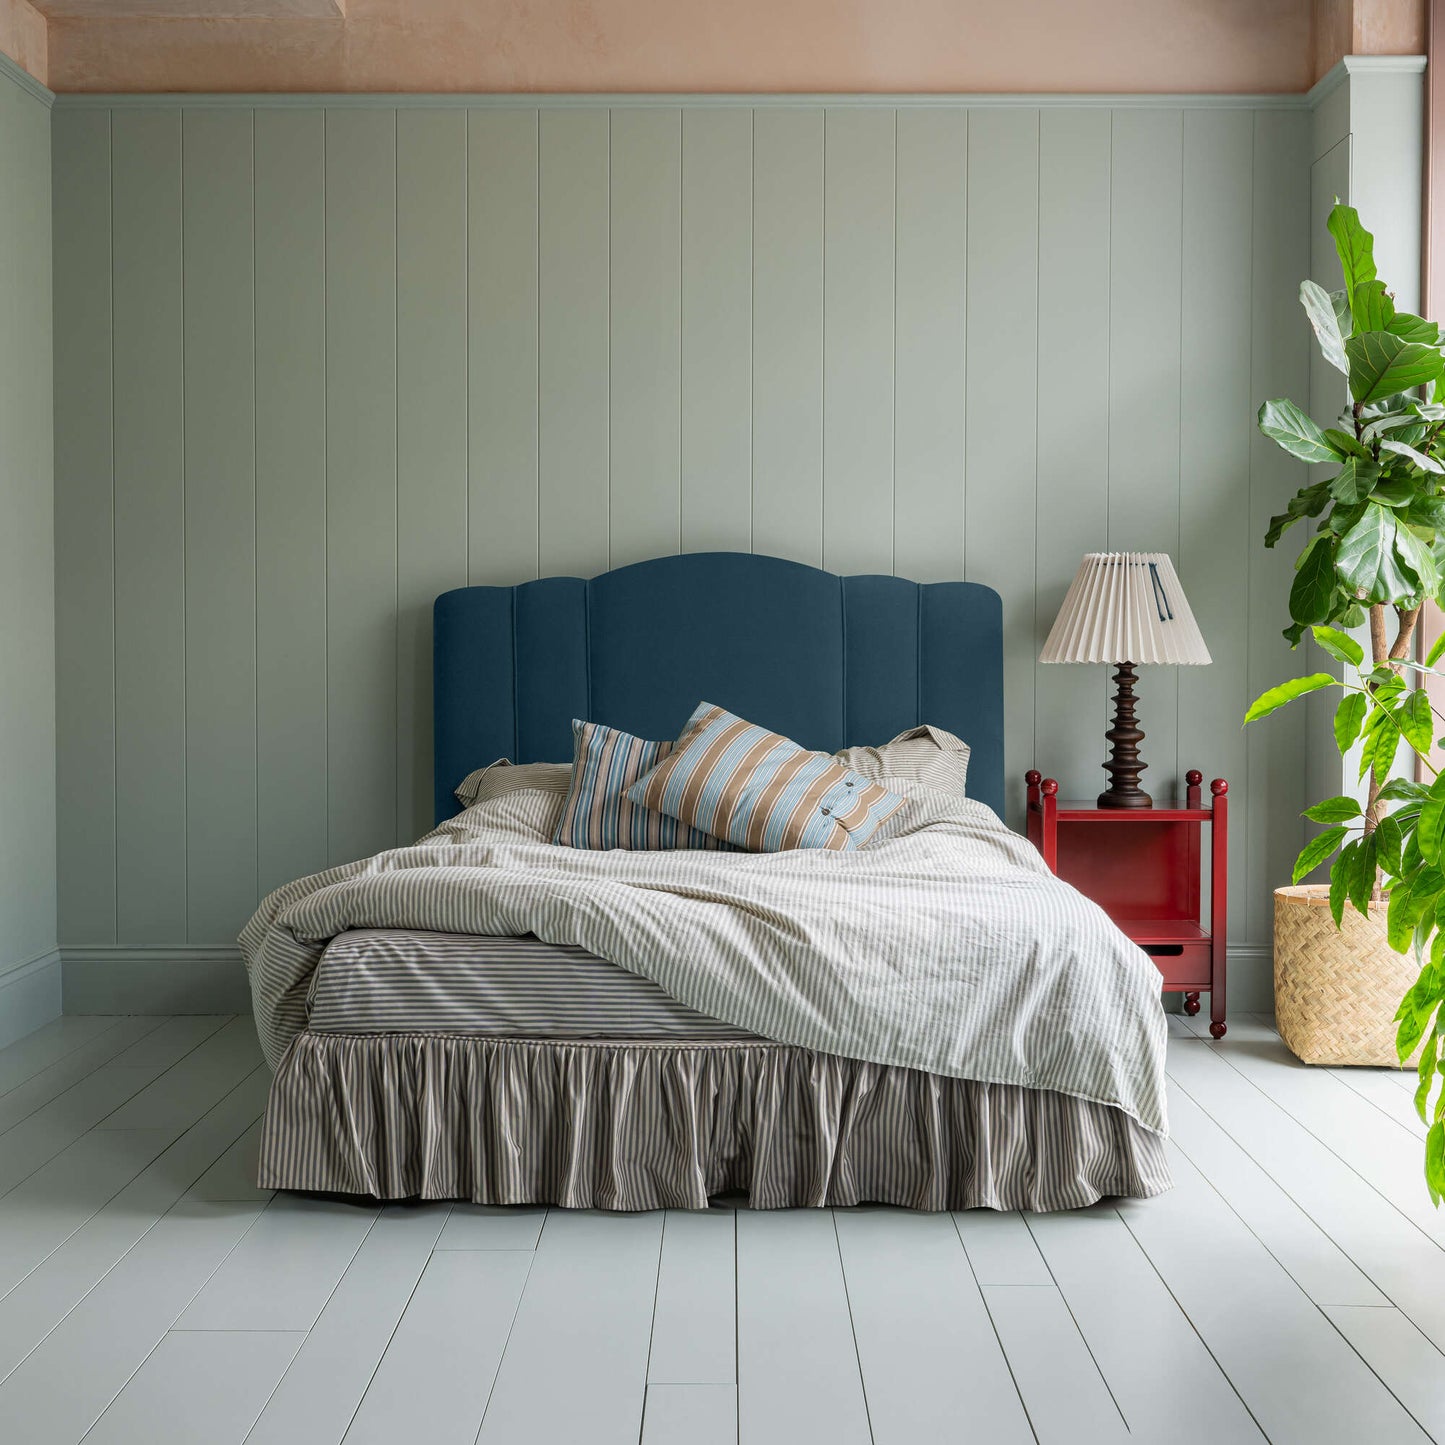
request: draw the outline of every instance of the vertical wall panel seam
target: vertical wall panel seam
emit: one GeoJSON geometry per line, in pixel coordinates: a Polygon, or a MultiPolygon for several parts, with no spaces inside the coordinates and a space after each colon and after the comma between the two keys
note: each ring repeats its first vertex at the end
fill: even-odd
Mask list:
{"type": "MultiPolygon", "coordinates": [[[[1183,525],[1184,363],[1185,331],[1184,321],[1185,271],[1184,262],[1185,240],[1186,155],[1185,134],[1189,114],[1181,110],[1178,169],[1180,181],[1179,221],[1180,225],[1179,274],[1179,347],[1177,384],[1178,402],[1178,420],[1176,438],[1176,556],[1182,567],[1183,525]]],[[[1176,721],[1175,728],[1175,757],[1173,786],[1176,793],[1182,780],[1179,731],[1180,708],[1180,667],[1171,668],[1176,721]]]]}
{"type": "Polygon", "coordinates": [[[820,332],[819,355],[820,402],[819,417],[820,434],[819,565],[826,566],[827,560],[827,329],[828,312],[827,299],[828,223],[828,107],[823,106],[821,114],[820,296],[820,332]]]}
{"type": "Polygon", "coordinates": [[[749,513],[749,536],[748,549],[750,553],[756,550],[755,527],[755,403],[756,369],[755,365],[756,275],[756,109],[748,110],[750,151],[749,268],[750,302],[748,315],[749,333],[748,359],[749,363],[748,413],[749,437],[749,484],[748,491],[749,513]]]}
{"type": "Polygon", "coordinates": [[[252,658],[253,676],[252,699],[255,770],[253,801],[255,829],[253,850],[255,873],[253,896],[260,902],[261,855],[260,794],[261,789],[259,679],[259,408],[257,400],[256,243],[256,113],[253,107],[250,112],[251,140],[251,247],[251,330],[250,339],[251,361],[252,451],[252,523],[253,529],[252,658]]]}
{"type": "Polygon", "coordinates": [[[891,501],[890,572],[898,576],[897,539],[898,504],[897,493],[897,426],[898,301],[898,173],[899,169],[898,112],[896,107],[893,111],[893,203],[892,226],[892,362],[890,375],[892,416],[891,435],[891,501]]]}
{"type": "Polygon", "coordinates": [[[677,130],[678,160],[678,325],[676,343],[678,414],[678,496],[676,552],[683,552],[685,492],[684,479],[684,434],[686,422],[684,402],[683,355],[683,339],[685,324],[685,272],[684,239],[685,174],[684,112],[679,106],[677,130]]]}
{"type": "Polygon", "coordinates": [[[323,714],[324,738],[326,859],[329,867],[333,857],[330,751],[331,736],[330,725],[331,634],[330,621],[330,492],[329,263],[329,110],[322,109],[322,305],[323,327],[322,380],[323,487],[322,547],[324,658],[323,714]]]}
{"type": "Polygon", "coordinates": [[[963,415],[964,431],[959,459],[959,483],[961,494],[959,520],[959,576],[967,581],[967,501],[968,479],[967,459],[968,429],[967,407],[969,360],[968,334],[969,326],[969,269],[968,258],[970,214],[969,194],[972,170],[971,149],[971,112],[965,109],[963,143],[964,177],[963,213],[964,227],[961,243],[961,259],[964,270],[961,292],[964,304],[963,333],[960,339],[962,358],[961,393],[957,402],[963,415]]]}
{"type": "Polygon", "coordinates": [[[1032,500],[1032,600],[1030,646],[1032,685],[1032,707],[1031,762],[1036,765],[1038,750],[1038,651],[1038,544],[1040,467],[1039,454],[1041,315],[1040,293],[1042,288],[1041,263],[1042,197],[1042,110],[1036,113],[1035,204],[1035,317],[1034,340],[1035,354],[1034,443],[1034,470],[1032,500]]]}
{"type": "Polygon", "coordinates": [[[613,556],[612,533],[612,442],[612,387],[611,364],[613,339],[612,294],[613,136],[613,111],[611,107],[606,110],[607,130],[606,167],[606,308],[607,332],[606,405],[605,409],[606,427],[607,503],[608,522],[607,531],[607,567],[611,569],[613,556]]]}
{"type": "MultiPolygon", "coordinates": [[[[1249,232],[1251,249],[1250,304],[1251,321],[1257,315],[1256,268],[1254,258],[1256,215],[1256,185],[1258,169],[1259,113],[1256,109],[1251,116],[1250,185],[1249,190],[1250,215],[1249,232]]],[[[1250,575],[1255,559],[1250,557],[1245,576],[1245,656],[1246,706],[1253,686],[1249,664],[1249,653],[1255,645],[1253,595],[1250,575]]],[[[1246,826],[1242,842],[1245,889],[1243,902],[1246,940],[1252,941],[1249,933],[1254,915],[1252,903],[1257,886],[1251,871],[1251,829],[1246,826]]],[[[1248,468],[1246,505],[1252,537],[1255,492],[1255,456],[1257,451],[1252,434],[1245,460],[1248,468]]],[[[1250,341],[1250,403],[1259,394],[1255,370],[1255,329],[1251,324],[1250,341]]],[[[1252,774],[1250,759],[1255,749],[1247,744],[1241,756],[1245,770],[1244,797],[1248,801],[1252,774]]],[[[1312,196],[1308,203],[1312,207],[1312,196]]]]}
{"type": "Polygon", "coordinates": [[[470,473],[472,432],[471,423],[471,306],[470,283],[471,271],[470,226],[471,195],[470,190],[470,143],[471,111],[465,111],[462,122],[463,154],[463,310],[466,342],[463,359],[464,375],[464,455],[463,478],[464,530],[467,546],[465,572],[465,582],[470,582],[471,570],[470,542],[471,538],[471,496],[470,473]]]}
{"type": "Polygon", "coordinates": [[[392,757],[394,774],[392,839],[400,846],[400,808],[402,788],[402,768],[397,745],[402,733],[402,629],[400,625],[401,600],[400,549],[400,503],[401,359],[399,339],[399,308],[401,277],[399,237],[399,172],[401,160],[399,142],[399,109],[393,109],[393,195],[392,199],[393,241],[393,344],[393,525],[394,598],[392,651],[394,668],[392,757]]]}
{"type": "Polygon", "coordinates": [[[189,793],[190,727],[188,654],[189,624],[187,603],[189,578],[188,547],[189,512],[187,490],[187,445],[186,410],[187,406],[185,248],[185,121],[188,110],[182,108],[178,118],[179,172],[180,276],[180,375],[181,555],[182,598],[181,617],[181,685],[182,732],[181,781],[182,785],[183,893],[182,901],[185,937],[191,942],[190,907],[190,860],[189,793]]]}
{"type": "Polygon", "coordinates": [[[542,296],[541,263],[541,197],[542,169],[541,106],[535,111],[534,150],[534,204],[535,208],[534,265],[536,276],[535,313],[536,351],[535,360],[535,383],[536,401],[534,423],[534,477],[536,532],[534,548],[534,577],[541,577],[541,450],[542,422],[541,389],[542,337],[541,320],[542,296]]]}
{"type": "Polygon", "coordinates": [[[119,828],[117,668],[116,664],[118,636],[117,622],[116,553],[115,384],[115,343],[114,307],[115,287],[114,242],[114,111],[107,109],[107,232],[110,275],[108,293],[108,330],[110,409],[110,487],[111,613],[111,678],[112,830],[113,940],[119,942],[119,828]]]}

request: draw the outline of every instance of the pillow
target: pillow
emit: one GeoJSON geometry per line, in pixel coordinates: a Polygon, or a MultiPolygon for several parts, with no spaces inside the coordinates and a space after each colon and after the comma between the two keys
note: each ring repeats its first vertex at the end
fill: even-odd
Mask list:
{"type": "Polygon", "coordinates": [[[738,718],[719,707],[702,702],[669,755],[627,792],[633,801],[752,851],[780,851],[798,848],[854,850],[867,841],[881,823],[903,805],[904,799],[819,753],[808,752],[790,740],[738,718]]]}
{"type": "Polygon", "coordinates": [[[673,743],[645,741],[612,727],[573,719],[574,762],[570,771],[570,782],[553,843],[576,848],[658,850],[678,848],[715,850],[728,847],[717,838],[683,825],[674,818],[650,810],[630,799],[626,790],[672,751],[673,743]]]}
{"type": "Polygon", "coordinates": [[[455,791],[455,797],[465,808],[522,790],[540,790],[561,795],[566,793],[571,779],[571,765],[564,763],[540,763],[516,765],[506,758],[500,758],[488,766],[472,772],[455,791]]]}
{"type": "Polygon", "coordinates": [[[904,780],[932,789],[966,796],[966,779],[970,755],[969,746],[948,731],[929,725],[924,725],[904,732],[880,747],[852,747],[834,754],[835,760],[871,781],[881,783],[904,780]]]}

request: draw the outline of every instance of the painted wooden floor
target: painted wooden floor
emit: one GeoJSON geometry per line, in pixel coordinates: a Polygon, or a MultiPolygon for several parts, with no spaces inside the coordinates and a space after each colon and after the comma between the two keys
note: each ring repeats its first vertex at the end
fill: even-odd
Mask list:
{"type": "Polygon", "coordinates": [[[0,1052],[0,1440],[21,1445],[193,1445],[468,1444],[827,1445],[1053,1442],[1376,1442],[1445,1441],[1445,1220],[1431,1208],[1420,1180],[1421,1133],[1404,1075],[1306,1069],[1289,1058],[1264,1019],[1238,1017],[1219,1046],[1171,1019],[1172,1194],[1070,1215],[920,1215],[887,1209],[620,1216],[459,1206],[365,1207],[265,1194],[249,1182],[267,1081],[249,1018],[64,1018],[0,1052]]]}

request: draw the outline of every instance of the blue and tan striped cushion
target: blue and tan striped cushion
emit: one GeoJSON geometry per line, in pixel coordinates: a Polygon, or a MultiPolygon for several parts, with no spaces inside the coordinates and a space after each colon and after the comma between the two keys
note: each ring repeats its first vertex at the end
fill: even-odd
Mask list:
{"type": "Polygon", "coordinates": [[[576,848],[654,850],[681,848],[716,850],[728,846],[712,836],[685,826],[674,818],[649,810],[630,799],[625,791],[671,752],[674,743],[645,741],[617,729],[573,719],[574,755],[570,784],[552,842],[576,848]]]}
{"type": "Polygon", "coordinates": [[[820,753],[808,752],[790,740],[741,719],[712,704],[701,703],[671,753],[627,792],[633,801],[755,853],[803,848],[850,850],[862,846],[905,800],[820,753]]]}

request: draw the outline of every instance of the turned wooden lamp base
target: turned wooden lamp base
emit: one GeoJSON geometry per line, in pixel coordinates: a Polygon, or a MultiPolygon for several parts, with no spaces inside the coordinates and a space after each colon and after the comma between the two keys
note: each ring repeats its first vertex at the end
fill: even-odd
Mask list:
{"type": "Polygon", "coordinates": [[[1120,662],[1114,675],[1115,691],[1113,726],[1104,734],[1111,744],[1110,759],[1103,765],[1111,778],[1110,786],[1097,797],[1097,805],[1102,808],[1148,809],[1153,807],[1153,799],[1139,785],[1140,776],[1147,766],[1140,758],[1139,747],[1146,735],[1137,725],[1135,713],[1135,663],[1120,662]]]}

